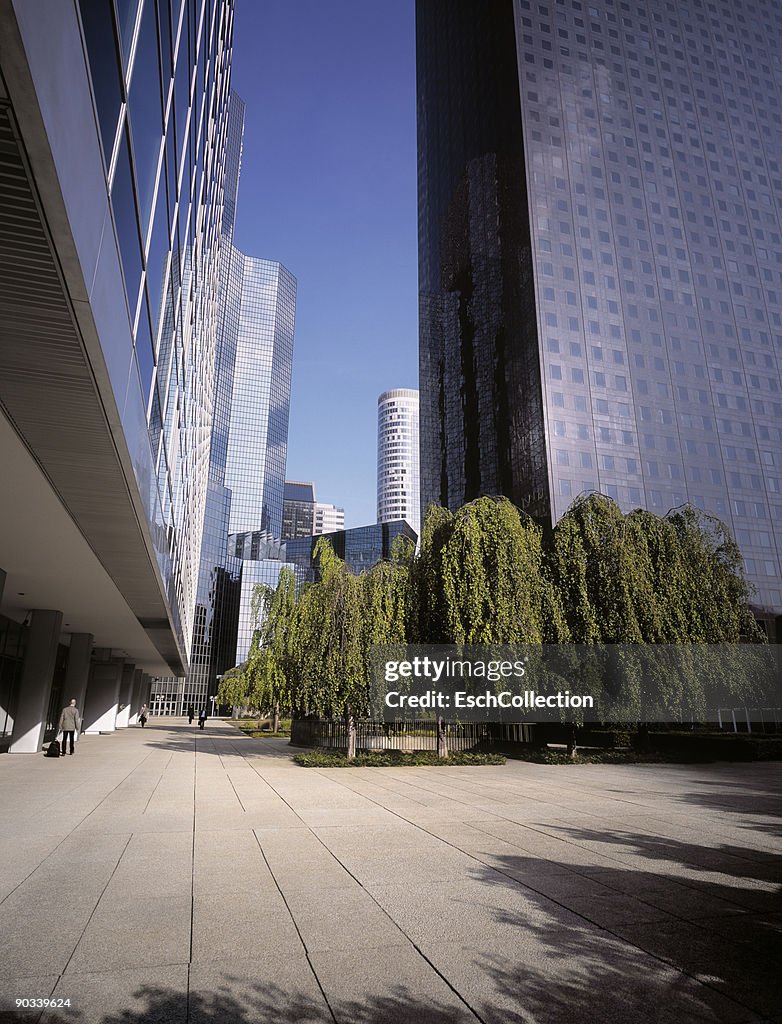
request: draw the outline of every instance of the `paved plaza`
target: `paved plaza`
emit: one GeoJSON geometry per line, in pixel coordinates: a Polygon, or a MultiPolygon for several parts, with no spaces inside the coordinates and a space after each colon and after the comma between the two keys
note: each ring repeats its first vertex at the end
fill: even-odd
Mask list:
{"type": "Polygon", "coordinates": [[[782,1022],[780,982],[779,764],[683,766],[542,766],[510,761],[505,767],[308,770],[293,766],[286,741],[248,739],[221,721],[201,732],[177,720],[153,719],[150,727],[81,739],[75,756],[55,761],[31,754],[0,757],[0,798],[4,822],[0,849],[0,1018],[138,1024],[150,1022],[427,1022],[431,1024],[587,1022],[782,1022]],[[16,998],[70,998],[70,1008],[15,1014],[16,998]]]}

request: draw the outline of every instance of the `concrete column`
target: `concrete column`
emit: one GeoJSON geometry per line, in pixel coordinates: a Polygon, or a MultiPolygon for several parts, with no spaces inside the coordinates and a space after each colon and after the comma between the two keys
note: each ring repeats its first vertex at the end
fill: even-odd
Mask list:
{"type": "Polygon", "coordinates": [[[116,729],[127,728],[131,711],[131,704],[135,667],[134,663],[126,663],[123,667],[119,699],[119,708],[116,720],[116,729]]]}
{"type": "Polygon", "coordinates": [[[90,734],[115,732],[124,659],[113,659],[108,661],[95,661],[92,665],[84,709],[84,731],[90,734]]]}
{"type": "Polygon", "coordinates": [[[90,670],[93,641],[93,634],[80,633],[71,635],[70,649],[67,662],[64,686],[63,703],[68,703],[72,698],[76,698],[76,705],[83,718],[85,706],[85,700],[90,670]]]}
{"type": "Polygon", "coordinates": [[[141,692],[144,673],[142,669],[136,669],[134,672],[129,718],[128,722],[129,726],[134,726],[138,724],[138,710],[143,702],[141,699],[141,692]]]}
{"type": "Polygon", "coordinates": [[[28,632],[26,653],[19,686],[10,753],[28,753],[41,751],[62,622],[62,613],[54,610],[33,610],[28,632]]]}
{"type": "Polygon", "coordinates": [[[139,706],[145,703],[150,707],[152,681],[152,677],[145,673],[142,678],[141,698],[139,706]]]}

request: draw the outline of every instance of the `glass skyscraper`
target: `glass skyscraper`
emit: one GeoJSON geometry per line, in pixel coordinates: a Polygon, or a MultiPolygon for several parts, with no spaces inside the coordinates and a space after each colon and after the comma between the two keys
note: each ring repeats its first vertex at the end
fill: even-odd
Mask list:
{"type": "Polygon", "coordinates": [[[741,546],[759,614],[768,621],[782,612],[782,112],[782,7],[759,0],[728,3],[580,0],[417,0],[422,498],[454,507],[483,493],[503,493],[543,522],[557,520],[579,493],[596,489],[614,498],[624,510],[642,506],[661,514],[687,501],[726,520],[741,546]]]}
{"type": "MultiPolygon", "coordinates": [[[[238,613],[240,568],[236,560],[225,557],[231,501],[230,491],[224,486],[234,382],[242,278],[241,255],[232,248],[241,163],[245,105],[235,92],[231,92],[226,147],[226,170],[224,182],[224,212],[221,232],[222,258],[220,272],[220,296],[215,355],[215,394],[209,444],[209,471],[200,559],[199,580],[188,676],[176,688],[185,703],[203,706],[214,688],[215,677],[233,664],[233,643],[230,638],[238,613]]],[[[172,681],[167,679],[165,684],[158,692],[169,692],[172,681]]]]}
{"type": "MultiPolygon", "coordinates": [[[[155,684],[154,693],[182,695],[171,702],[173,711],[181,710],[182,703],[204,706],[217,687],[220,675],[246,656],[244,642],[251,618],[251,582],[273,579],[282,525],[283,489],[286,462],[295,311],[296,280],[281,264],[247,256],[231,244],[233,221],[224,228],[227,256],[221,272],[220,319],[216,355],[216,396],[210,441],[209,478],[201,556],[201,568],[189,673],[184,685],[165,679],[155,684]]],[[[238,183],[244,106],[233,93],[228,148],[231,189],[226,189],[226,211],[234,211],[238,183]]]]}
{"type": "Polygon", "coordinates": [[[381,523],[404,519],[409,523],[418,536],[420,532],[419,404],[419,393],[413,389],[395,389],[382,393],[378,399],[377,470],[377,522],[381,523]]]}
{"type": "Polygon", "coordinates": [[[0,354],[0,443],[3,465],[22,471],[11,505],[5,488],[4,514],[15,514],[0,543],[0,580],[7,580],[1,614],[25,625],[25,660],[17,693],[9,698],[15,722],[11,749],[36,749],[47,713],[44,695],[52,691],[53,669],[64,651],[69,679],[78,676],[102,708],[99,729],[114,728],[113,706],[133,704],[144,689],[132,681],[168,671],[182,676],[191,660],[210,467],[209,437],[215,409],[219,295],[228,251],[225,220],[232,221],[229,125],[233,1],[229,0],[83,0],[73,3],[13,1],[5,9],[0,74],[0,128],[3,170],[0,186],[0,249],[3,253],[0,312],[4,333],[0,354]],[[27,540],[32,508],[55,546],[27,540]],[[100,673],[90,669],[91,647],[100,649],[100,673]]]}
{"type": "Polygon", "coordinates": [[[296,278],[283,266],[277,262],[242,255],[235,250],[234,255],[241,272],[241,300],[239,310],[235,372],[225,481],[231,492],[230,533],[262,530],[277,538],[281,537],[290,400],[296,294],[296,278]]]}

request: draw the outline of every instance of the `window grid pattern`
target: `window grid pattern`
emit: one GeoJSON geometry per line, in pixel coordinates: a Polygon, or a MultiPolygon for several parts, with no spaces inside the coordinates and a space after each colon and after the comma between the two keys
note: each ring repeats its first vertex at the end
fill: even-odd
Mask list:
{"type": "Polygon", "coordinates": [[[766,3],[647,2],[540,3],[516,0],[517,33],[525,146],[528,161],[537,305],[547,420],[552,502],[558,517],[579,492],[596,488],[627,509],[642,505],[660,514],[689,500],[726,520],[740,544],[759,606],[781,609],[779,556],[782,545],[782,374],[782,64],[773,41],[782,39],[782,9],[766,3]]]}
{"type": "MultiPolygon", "coordinates": [[[[150,458],[133,460],[174,625],[186,657],[190,657],[208,476],[209,438],[213,409],[221,231],[229,101],[233,0],[133,0],[116,6],[111,0],[81,0],[79,5],[116,237],[127,298],[127,316],[133,339],[132,373],[129,385],[146,411],[150,458]],[[142,469],[151,462],[154,473],[142,469]]],[[[129,400],[121,412],[128,437],[136,434],[129,400]]]]}
{"type": "Polygon", "coordinates": [[[245,256],[243,260],[241,298],[236,354],[236,363],[225,483],[232,491],[230,533],[263,530],[277,538],[281,536],[290,399],[296,295],[296,279],[280,263],[245,256]]]}
{"type": "Polygon", "coordinates": [[[377,521],[381,523],[405,519],[416,533],[420,534],[420,466],[419,443],[419,394],[414,389],[396,389],[382,393],[378,400],[377,473],[377,521]]]}

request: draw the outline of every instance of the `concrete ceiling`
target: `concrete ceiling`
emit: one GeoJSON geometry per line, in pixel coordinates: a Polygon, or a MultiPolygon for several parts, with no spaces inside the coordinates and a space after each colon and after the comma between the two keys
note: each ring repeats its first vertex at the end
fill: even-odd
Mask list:
{"type": "Polygon", "coordinates": [[[21,622],[32,608],[62,610],[66,634],[80,632],[94,634],[96,646],[113,648],[118,655],[124,654],[146,672],[155,675],[170,675],[170,670],[113,582],[61,503],[38,466],[4,415],[0,412],[0,565],[7,574],[1,610],[7,616],[21,622]]]}

